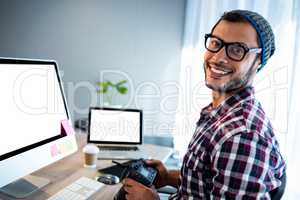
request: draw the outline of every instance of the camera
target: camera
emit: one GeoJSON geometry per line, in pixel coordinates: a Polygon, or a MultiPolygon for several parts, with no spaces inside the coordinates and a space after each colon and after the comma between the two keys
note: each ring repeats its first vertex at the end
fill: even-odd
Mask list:
{"type": "MultiPolygon", "coordinates": [[[[132,161],[123,171],[122,175],[121,176],[121,180],[123,180],[125,178],[130,178],[148,187],[149,187],[154,183],[158,173],[157,169],[153,167],[147,166],[146,165],[143,159],[139,159],[139,160],[132,161]]],[[[126,191],[122,187],[114,197],[114,200],[125,200],[126,191]]]]}

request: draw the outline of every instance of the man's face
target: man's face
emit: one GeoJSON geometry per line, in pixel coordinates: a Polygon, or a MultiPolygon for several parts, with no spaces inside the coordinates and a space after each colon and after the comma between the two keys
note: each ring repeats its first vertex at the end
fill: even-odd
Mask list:
{"type": "MultiPolygon", "coordinates": [[[[257,54],[249,51],[241,61],[235,61],[231,59],[226,55],[225,46],[216,53],[211,52],[207,50],[204,55],[204,65],[206,85],[211,89],[220,93],[227,93],[232,92],[241,88],[247,85],[251,84],[252,80],[255,75],[260,59],[256,59],[257,54]]],[[[231,22],[223,20],[221,20],[212,33],[212,35],[217,37],[225,42],[237,42],[244,43],[249,48],[258,48],[257,35],[256,31],[249,23],[241,22],[231,22]]]]}

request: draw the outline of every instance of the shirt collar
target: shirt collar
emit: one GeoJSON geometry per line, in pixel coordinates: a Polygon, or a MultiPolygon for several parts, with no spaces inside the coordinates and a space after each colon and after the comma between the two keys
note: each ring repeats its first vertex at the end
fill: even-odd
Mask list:
{"type": "Polygon", "coordinates": [[[246,101],[253,100],[254,98],[254,94],[255,92],[253,87],[252,86],[248,86],[248,87],[242,89],[238,91],[238,92],[224,100],[218,107],[214,108],[213,107],[211,102],[209,105],[202,109],[201,114],[201,116],[205,116],[205,118],[209,117],[210,118],[216,118],[227,112],[230,109],[238,104],[239,104],[246,101]]]}

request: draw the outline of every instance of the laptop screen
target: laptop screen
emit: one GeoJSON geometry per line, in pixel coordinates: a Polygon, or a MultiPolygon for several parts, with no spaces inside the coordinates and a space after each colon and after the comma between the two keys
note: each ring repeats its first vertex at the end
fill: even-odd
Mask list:
{"type": "Polygon", "coordinates": [[[142,144],[142,111],[135,109],[125,109],[105,108],[91,107],[89,114],[89,122],[88,141],[89,143],[108,144],[142,144]]]}

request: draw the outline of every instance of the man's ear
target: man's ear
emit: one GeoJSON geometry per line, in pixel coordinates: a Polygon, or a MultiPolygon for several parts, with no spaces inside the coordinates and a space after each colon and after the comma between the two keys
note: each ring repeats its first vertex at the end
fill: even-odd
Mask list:
{"type": "Polygon", "coordinates": [[[257,74],[263,67],[262,65],[259,65],[256,71],[257,74]]]}
{"type": "Polygon", "coordinates": [[[256,72],[257,73],[261,70],[263,66],[261,64],[261,56],[262,55],[258,54],[257,55],[255,58],[256,72]]]}

